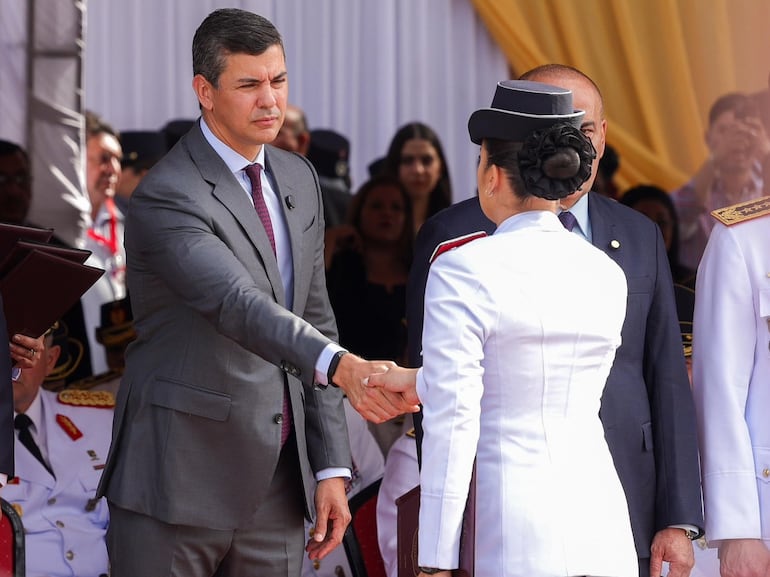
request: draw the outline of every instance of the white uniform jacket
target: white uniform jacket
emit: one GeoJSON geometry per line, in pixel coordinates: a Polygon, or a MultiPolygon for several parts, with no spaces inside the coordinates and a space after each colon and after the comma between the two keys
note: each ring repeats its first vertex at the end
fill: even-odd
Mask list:
{"type": "Polygon", "coordinates": [[[96,330],[101,324],[101,306],[106,303],[124,298],[126,294],[125,271],[126,256],[123,243],[124,233],[124,216],[115,206],[116,226],[115,232],[116,240],[113,247],[108,243],[111,239],[110,216],[106,207],[102,205],[90,232],[95,233],[96,237],[86,234],[82,247],[93,252],[85,264],[104,269],[105,273],[88,290],[81,298],[84,321],[91,357],[92,374],[100,374],[108,370],[105,348],[96,338],[96,330]]]}
{"type": "Polygon", "coordinates": [[[378,496],[376,511],[377,521],[378,542],[387,577],[398,577],[398,541],[397,528],[398,510],[396,500],[419,484],[419,470],[416,439],[413,430],[410,434],[406,434],[397,439],[389,450],[385,464],[385,469],[378,496]]]}
{"type": "Polygon", "coordinates": [[[710,543],[724,539],[761,538],[770,545],[770,419],[767,412],[770,407],[770,215],[728,226],[717,224],[713,229],[697,275],[693,344],[694,395],[698,420],[706,530],[706,536],[710,543]]]}
{"type": "Polygon", "coordinates": [[[20,512],[25,534],[26,577],[95,577],[108,574],[108,561],[105,540],[105,535],[108,524],[108,510],[106,500],[95,498],[96,490],[109,449],[113,412],[112,408],[99,408],[67,405],[59,401],[56,393],[40,389],[40,394],[47,438],[48,458],[56,478],[20,443],[16,434],[15,449],[16,476],[2,491],[2,497],[8,501],[20,512]]]}
{"type": "Polygon", "coordinates": [[[418,394],[423,403],[424,431],[418,542],[418,565],[450,569],[457,567],[461,521],[466,502],[473,460],[477,454],[476,575],[544,577],[590,575],[633,577],[639,573],[626,500],[607,445],[599,416],[600,400],[618,345],[625,315],[627,291],[624,272],[607,255],[564,229],[552,212],[534,211],[518,214],[503,221],[491,237],[478,239],[438,257],[431,267],[426,289],[422,368],[417,379],[418,394]]]}

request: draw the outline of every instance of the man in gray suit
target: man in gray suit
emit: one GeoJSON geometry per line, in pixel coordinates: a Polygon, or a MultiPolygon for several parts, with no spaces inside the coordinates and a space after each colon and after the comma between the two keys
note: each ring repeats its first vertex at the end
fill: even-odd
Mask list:
{"type": "Polygon", "coordinates": [[[300,576],[304,541],[303,517],[316,518],[314,538],[306,547],[311,559],[321,558],[339,543],[350,517],[343,485],[351,466],[341,391],[326,384],[339,385],[364,417],[378,422],[412,408],[398,395],[364,387],[365,376],[386,370],[393,364],[365,361],[334,344],[337,331],[325,288],[323,258],[323,212],[317,176],[305,158],[265,145],[274,139],[283,121],[289,87],[281,36],[268,20],[243,10],[225,9],[212,12],[200,25],[193,40],[193,86],[201,108],[201,119],[144,178],[133,196],[126,223],[127,277],[137,335],[127,352],[126,366],[118,397],[111,451],[99,491],[109,499],[111,518],[108,539],[112,577],[160,576],[221,577],[253,575],[300,576]]]}

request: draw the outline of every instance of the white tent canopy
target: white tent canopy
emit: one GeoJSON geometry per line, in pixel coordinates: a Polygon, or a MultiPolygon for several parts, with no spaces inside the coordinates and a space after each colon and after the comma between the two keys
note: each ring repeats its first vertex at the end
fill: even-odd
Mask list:
{"type": "MultiPolygon", "coordinates": [[[[455,201],[474,195],[477,148],[468,141],[467,120],[473,110],[490,104],[496,82],[509,76],[507,64],[467,0],[172,0],[90,1],[86,15],[84,103],[79,101],[79,59],[40,59],[27,43],[26,12],[35,13],[37,35],[55,44],[52,49],[77,53],[81,3],[73,0],[0,0],[0,40],[4,57],[0,61],[0,137],[34,147],[36,164],[55,165],[69,176],[69,182],[81,182],[72,160],[74,126],[83,122],[78,116],[83,107],[97,112],[119,130],[159,129],[170,119],[198,117],[198,108],[191,86],[191,40],[196,27],[211,10],[220,7],[239,7],[260,13],[275,23],[284,37],[290,81],[290,101],[306,110],[311,128],[331,128],[345,134],[350,140],[353,186],[361,185],[367,176],[366,165],[384,154],[390,139],[400,125],[416,119],[428,123],[439,133],[450,163],[455,201]],[[33,80],[48,84],[35,90],[62,98],[39,109],[25,104],[28,85],[25,58],[32,58],[33,80]],[[61,126],[61,137],[36,136],[24,116],[29,112],[61,126]],[[41,141],[49,142],[61,155],[42,145],[41,141]]],[[[34,215],[50,204],[46,198],[51,192],[36,172],[34,215]]],[[[51,188],[63,193],[61,184],[51,188]]]]}

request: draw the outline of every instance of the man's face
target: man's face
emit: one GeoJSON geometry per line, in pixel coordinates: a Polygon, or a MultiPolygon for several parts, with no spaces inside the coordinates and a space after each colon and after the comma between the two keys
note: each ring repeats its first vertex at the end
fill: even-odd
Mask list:
{"type": "Polygon", "coordinates": [[[279,45],[273,45],[260,55],[234,54],[227,57],[225,67],[219,78],[217,88],[200,75],[194,76],[193,85],[201,105],[204,119],[214,134],[227,145],[249,160],[255,159],[262,145],[275,139],[282,125],[287,104],[288,92],[288,81],[283,50],[279,45]]]}
{"type": "Polygon", "coordinates": [[[604,154],[606,133],[606,121],[603,116],[603,109],[600,96],[594,88],[591,83],[580,77],[555,74],[542,74],[528,79],[549,84],[571,90],[573,94],[573,108],[585,111],[581,126],[581,130],[591,141],[598,154],[592,164],[591,176],[578,191],[560,201],[560,206],[565,209],[571,208],[592,187],[598,171],[599,161],[604,154]]]}
{"type": "Polygon", "coordinates": [[[9,155],[0,156],[0,221],[20,224],[25,221],[31,204],[31,192],[30,169],[26,157],[19,151],[9,155]]]}
{"type": "Polygon", "coordinates": [[[87,143],[86,173],[88,193],[92,203],[95,208],[101,205],[105,198],[109,196],[114,196],[117,184],[121,174],[122,149],[116,137],[107,133],[99,133],[88,138],[87,143]]]}
{"type": "Polygon", "coordinates": [[[736,114],[735,110],[726,110],[716,118],[709,128],[706,134],[706,141],[715,164],[723,173],[740,172],[749,169],[757,158],[758,138],[763,130],[759,117],[736,114]]]}
{"type": "Polygon", "coordinates": [[[51,344],[49,338],[45,338],[46,344],[40,351],[41,357],[37,361],[34,367],[22,369],[21,374],[18,380],[13,382],[13,391],[14,407],[17,412],[25,412],[34,400],[47,375],[52,371],[55,366],[61,351],[60,347],[51,344]]]}
{"type": "Polygon", "coordinates": [[[306,155],[309,141],[309,135],[302,130],[302,122],[301,113],[295,108],[289,106],[285,112],[285,118],[276,138],[272,143],[276,147],[293,152],[298,152],[299,154],[306,155]]]}

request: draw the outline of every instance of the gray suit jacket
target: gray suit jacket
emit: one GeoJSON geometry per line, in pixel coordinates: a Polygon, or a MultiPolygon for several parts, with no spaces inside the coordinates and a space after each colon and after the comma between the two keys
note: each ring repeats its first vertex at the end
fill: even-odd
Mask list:
{"type": "Polygon", "coordinates": [[[326,291],[323,260],[324,223],[320,189],[314,169],[303,157],[267,146],[266,166],[282,199],[292,194],[294,203],[281,202],[290,237],[294,270],[294,309],[287,311],[280,274],[266,234],[241,185],[204,138],[198,123],[147,175],[133,195],[126,223],[127,280],[138,338],[128,349],[124,376],[118,396],[111,451],[99,490],[115,505],[171,523],[220,529],[236,528],[252,516],[269,487],[280,453],[280,422],[284,385],[289,387],[308,517],[313,518],[313,472],[328,467],[351,467],[351,462],[341,394],[338,389],[315,390],[314,365],[321,351],[337,334],[326,291]]]}

